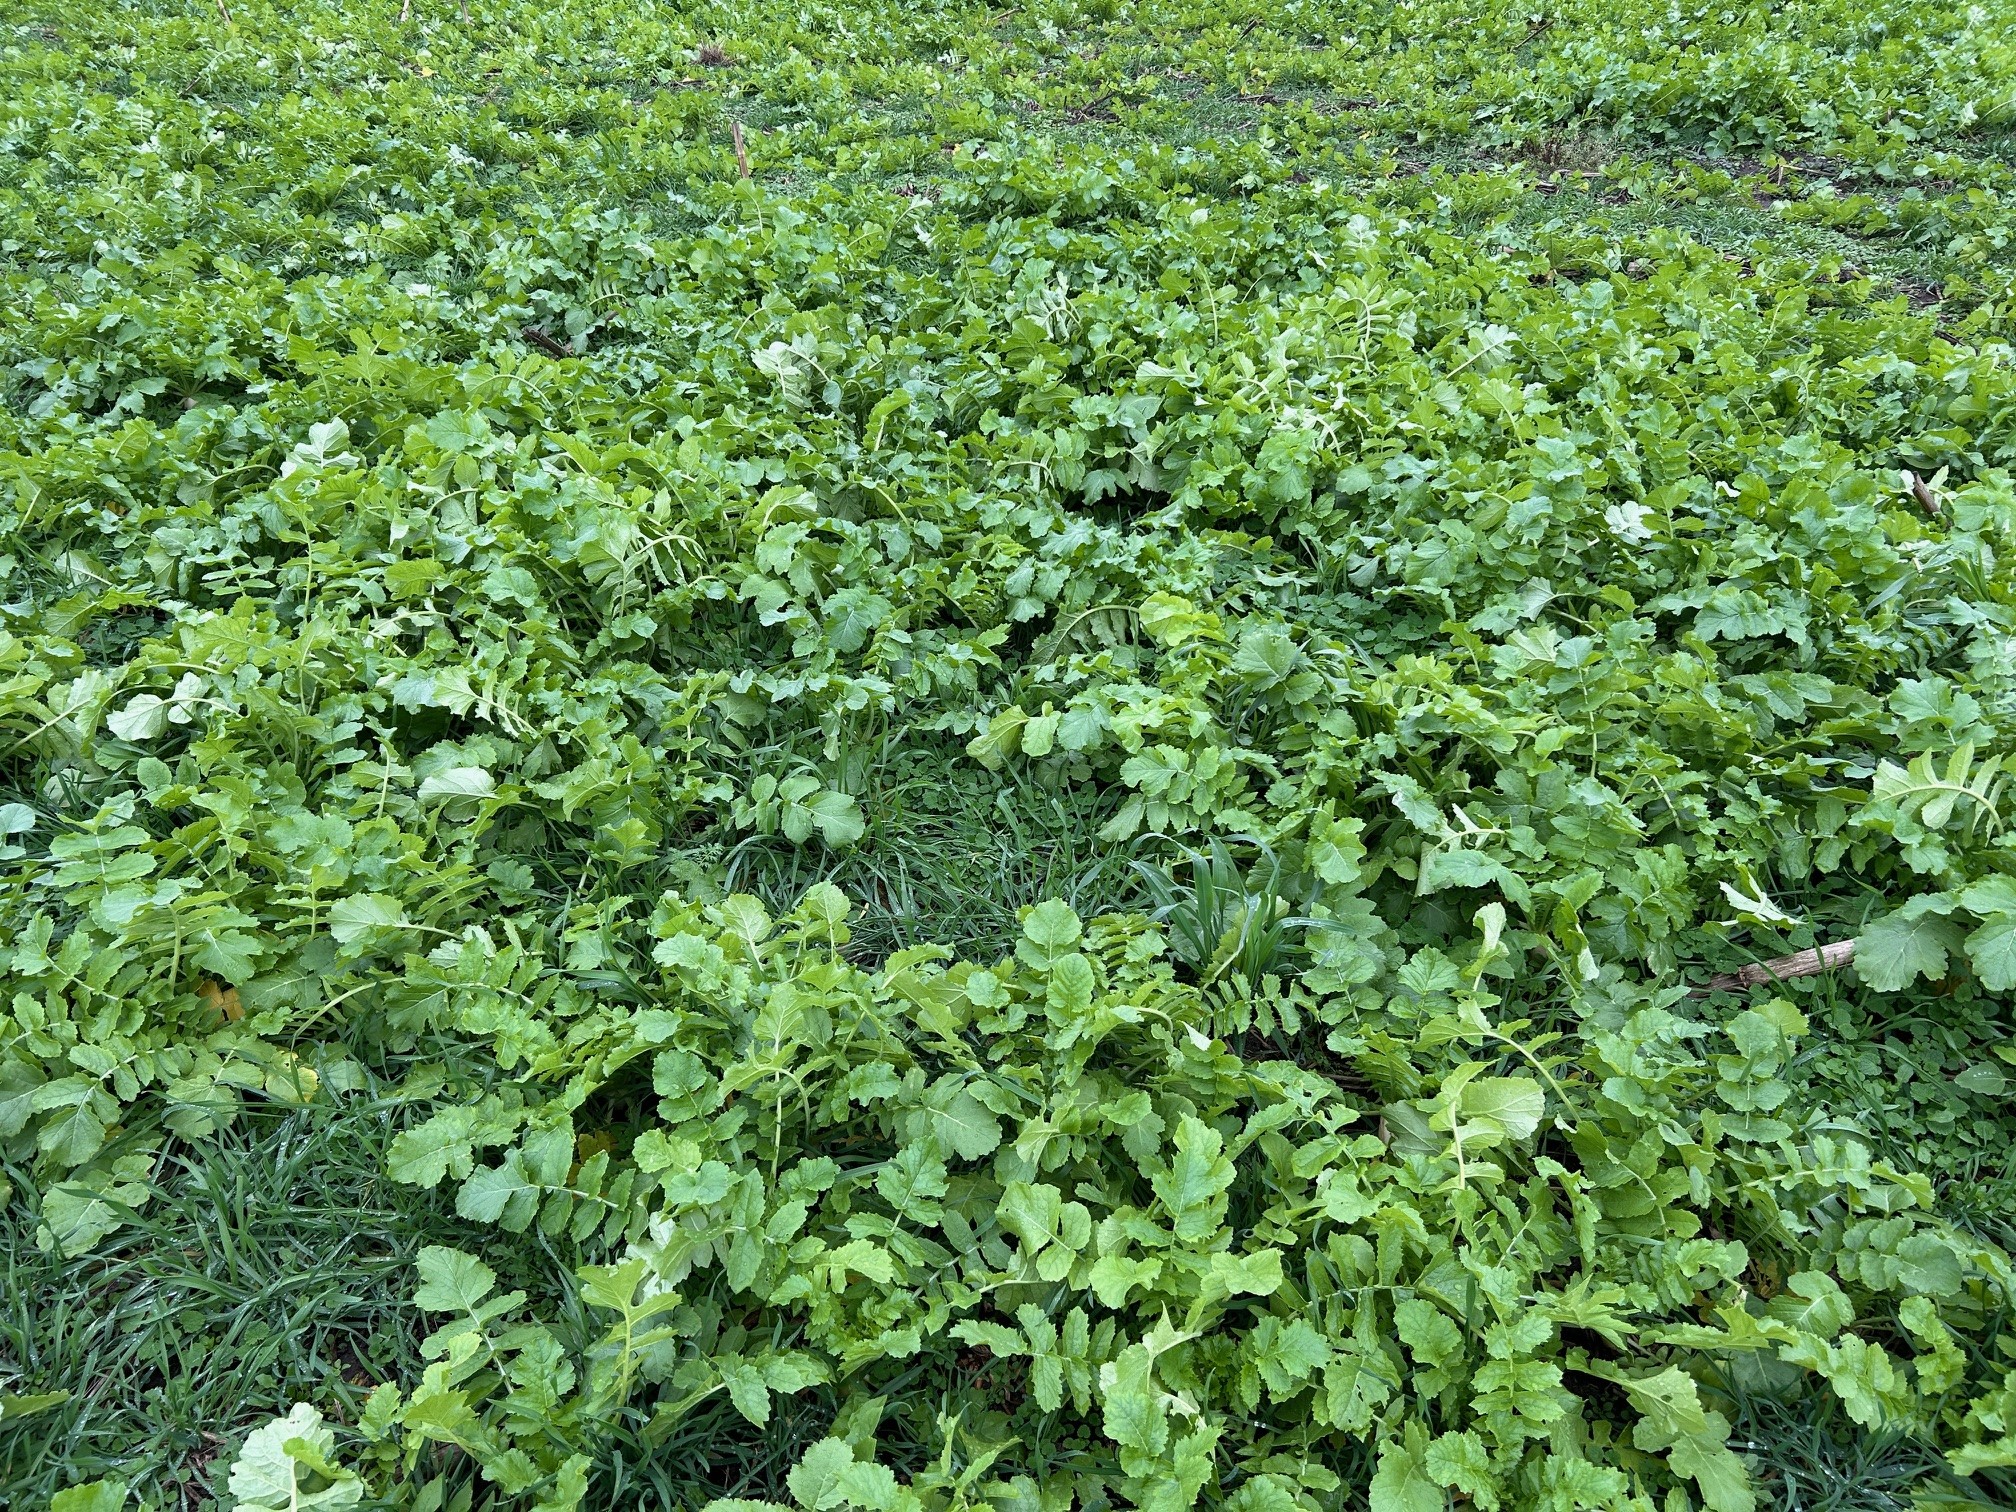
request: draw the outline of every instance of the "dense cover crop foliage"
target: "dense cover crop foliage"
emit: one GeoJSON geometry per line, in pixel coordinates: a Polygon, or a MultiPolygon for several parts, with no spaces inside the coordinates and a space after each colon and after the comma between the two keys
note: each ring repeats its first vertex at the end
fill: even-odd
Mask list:
{"type": "Polygon", "coordinates": [[[19,1],[0,38],[0,1151],[7,1179],[0,1480],[20,1506],[844,1509],[1624,1509],[2004,1505],[2016,1494],[2009,997],[2016,980],[2016,363],[2008,346],[2016,70],[2006,5],[1302,4],[515,4],[352,7],[19,1]],[[1715,973],[1852,938],[1853,968],[1729,992],[1715,973]]]}

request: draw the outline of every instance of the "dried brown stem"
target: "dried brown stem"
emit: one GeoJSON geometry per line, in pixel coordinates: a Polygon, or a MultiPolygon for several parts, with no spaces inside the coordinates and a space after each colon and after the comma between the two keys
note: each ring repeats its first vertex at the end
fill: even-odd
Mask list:
{"type": "Polygon", "coordinates": [[[1717,975],[1695,992],[1734,991],[1788,979],[1816,975],[1852,962],[1855,954],[1855,941],[1848,940],[1828,943],[1787,956],[1743,967],[1739,972],[1717,975]]]}
{"type": "Polygon", "coordinates": [[[521,335],[528,343],[557,358],[572,358],[575,354],[571,347],[562,343],[543,330],[528,325],[522,328],[521,335]]]}
{"type": "Polygon", "coordinates": [[[731,122],[731,135],[740,177],[745,180],[751,178],[751,168],[747,153],[742,125],[739,121],[731,122]]]}
{"type": "Polygon", "coordinates": [[[1932,518],[1937,519],[1941,518],[1943,513],[1937,497],[1929,485],[1910,470],[1902,470],[1901,477],[1909,491],[1932,518]]]}

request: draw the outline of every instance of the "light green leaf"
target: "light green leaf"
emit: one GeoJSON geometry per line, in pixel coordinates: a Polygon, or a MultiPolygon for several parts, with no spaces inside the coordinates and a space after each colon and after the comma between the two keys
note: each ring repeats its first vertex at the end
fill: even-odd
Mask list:
{"type": "Polygon", "coordinates": [[[40,1126],[37,1135],[37,1146],[59,1166],[74,1167],[90,1161],[103,1146],[107,1128],[88,1100],[81,1100],[71,1105],[61,1107],[40,1126]]]}
{"type": "Polygon", "coordinates": [[[1269,1296],[1279,1289],[1284,1280],[1281,1251],[1273,1249],[1264,1249],[1242,1255],[1220,1252],[1211,1255],[1212,1274],[1228,1294],[1239,1295],[1269,1296]]]}
{"type": "Polygon", "coordinates": [[[168,729],[172,707],[171,701],[150,693],[141,693],[132,698],[122,709],[106,716],[106,726],[117,738],[136,743],[157,738],[168,729]]]}
{"type": "Polygon", "coordinates": [[[1075,911],[1067,904],[1054,899],[1042,902],[1033,907],[1023,921],[1023,936],[1031,943],[1052,955],[1070,950],[1082,936],[1082,925],[1075,911]]]}
{"type": "Polygon", "coordinates": [[[9,1423],[52,1409],[70,1400],[72,1393],[66,1389],[32,1394],[0,1393],[0,1424],[9,1423]]]}
{"type": "Polygon", "coordinates": [[[331,934],[342,945],[354,945],[365,941],[380,931],[402,929],[407,924],[402,905],[397,899],[381,894],[353,894],[331,904],[326,920],[331,934]]]}
{"type": "Polygon", "coordinates": [[[363,1484],[355,1475],[332,1466],[335,1438],[313,1406],[298,1403],[285,1418],[276,1419],[251,1432],[230,1470],[228,1483],[240,1512],[328,1512],[355,1504],[362,1498],[363,1484]]]}
{"type": "Polygon", "coordinates": [[[1856,939],[1855,970],[1872,989],[1883,992],[1901,991],[1920,976],[1937,981],[1945,976],[1949,954],[1961,947],[1958,927],[1940,915],[1953,905],[1937,894],[1922,896],[1868,925],[1856,939]]]}
{"type": "Polygon", "coordinates": [[[85,1254],[132,1217],[136,1206],[145,1199],[146,1188],[120,1186],[101,1181],[90,1184],[70,1182],[52,1186],[44,1196],[39,1217],[61,1254],[70,1257],[85,1254]]]}
{"type": "Polygon", "coordinates": [[[1965,939],[1965,950],[1983,986],[1994,992],[2016,991],[2016,916],[1998,914],[1975,928],[1965,939]]]}
{"type": "Polygon", "coordinates": [[[715,1361],[716,1368],[729,1393],[731,1403],[744,1418],[758,1428],[766,1427],[770,1416],[769,1390],[760,1370],[739,1356],[726,1356],[715,1361]]]}
{"type": "Polygon", "coordinates": [[[1711,1512],[1754,1512],[1755,1496],[1742,1461],[1725,1446],[1731,1428],[1726,1418],[1701,1406],[1697,1383],[1677,1367],[1642,1377],[1611,1377],[1624,1387],[1635,1405],[1644,1415],[1633,1430],[1633,1443],[1648,1451],[1666,1450],[1674,1473],[1695,1479],[1711,1512]]]}
{"type": "Polygon", "coordinates": [[[796,1466],[789,1472],[787,1480],[792,1496],[806,1512],[824,1512],[843,1503],[846,1497],[842,1474],[854,1464],[854,1454],[850,1445],[842,1439],[826,1438],[811,1445],[796,1466]]]}
{"type": "Polygon", "coordinates": [[[904,1501],[893,1471],[881,1464],[856,1460],[841,1469],[838,1476],[838,1487],[843,1504],[872,1512],[891,1512],[904,1501]]]}
{"type": "Polygon", "coordinates": [[[1252,686],[1263,691],[1273,689],[1286,682],[1302,660],[1302,653],[1287,630],[1280,626],[1253,626],[1243,632],[1231,663],[1232,671],[1252,686]]]}
{"type": "Polygon", "coordinates": [[[49,1502],[49,1512],[122,1512],[129,1502],[129,1485],[122,1479],[111,1477],[70,1487],[55,1494],[49,1502]]]}
{"type": "Polygon", "coordinates": [[[496,1167],[479,1167],[473,1171],[458,1192],[455,1209],[459,1216],[479,1222],[501,1222],[509,1231],[522,1232],[534,1214],[542,1186],[528,1174],[518,1151],[514,1150],[496,1167]]]}
{"type": "Polygon", "coordinates": [[[441,1246],[426,1246],[416,1256],[416,1267],[423,1281],[412,1297],[416,1305],[431,1312],[452,1313],[472,1311],[490,1294],[496,1283],[496,1273],[481,1261],[461,1251],[441,1246]]]}
{"type": "Polygon", "coordinates": [[[1537,1130],[1545,1110],[1545,1094],[1537,1082],[1525,1077],[1478,1077],[1466,1083],[1462,1089],[1459,1106],[1466,1128],[1466,1138],[1473,1137],[1472,1130],[1481,1127],[1496,1139],[1521,1140],[1531,1137],[1537,1130]]]}
{"type": "Polygon", "coordinates": [[[2001,1096],[2007,1087],[2007,1079],[1999,1068],[1984,1062],[1968,1066],[1954,1077],[1954,1085],[1966,1091],[1993,1098],[2001,1096]]]}
{"type": "Polygon", "coordinates": [[[463,766],[448,769],[425,778],[417,789],[418,800],[423,803],[459,798],[480,798],[492,796],[496,790],[495,778],[487,769],[474,766],[463,766]]]}
{"type": "Polygon", "coordinates": [[[1169,1425],[1163,1395],[1152,1380],[1152,1357],[1144,1344],[1129,1345],[1117,1359],[1101,1367],[1100,1385],[1104,1408],[1104,1424],[1107,1437],[1124,1447],[1159,1455],[1168,1443],[1169,1425]]]}
{"type": "Polygon", "coordinates": [[[1164,647],[1174,647],[1200,635],[1216,636],[1220,621],[1217,614],[1199,610],[1187,599],[1161,590],[1148,595],[1139,606],[1139,621],[1144,632],[1164,647]]]}
{"type": "Polygon", "coordinates": [[[943,1108],[934,1111],[934,1127],[942,1144],[962,1159],[978,1160],[990,1154],[1001,1144],[1001,1126],[995,1115],[979,1103],[970,1092],[962,1088],[943,1108]]]}
{"type": "Polygon", "coordinates": [[[1377,1466],[1369,1491],[1370,1512],[1444,1512],[1447,1500],[1443,1489],[1428,1472],[1421,1454],[1412,1447],[1389,1438],[1380,1448],[1377,1466]]]}
{"type": "Polygon", "coordinates": [[[1235,1174],[1231,1162],[1222,1156],[1223,1138],[1216,1130],[1186,1114],[1175,1137],[1176,1155],[1166,1168],[1150,1177],[1152,1186],[1169,1215],[1175,1237],[1182,1243],[1193,1243],[1213,1235],[1224,1221],[1226,1192],[1235,1174]]]}
{"type": "Polygon", "coordinates": [[[1473,1432],[1448,1432],[1438,1436],[1427,1447],[1423,1460],[1428,1474],[1437,1484],[1465,1493],[1479,1512],[1493,1512],[1500,1504],[1496,1480],[1482,1439],[1473,1432]]]}
{"type": "Polygon", "coordinates": [[[856,799],[851,795],[828,789],[820,791],[807,800],[805,806],[826,845],[836,849],[847,847],[860,840],[866,834],[866,826],[856,799]]]}
{"type": "Polygon", "coordinates": [[[1151,1288],[1159,1278],[1163,1266],[1159,1260],[1106,1255],[1096,1260],[1089,1273],[1087,1284],[1102,1305],[1112,1310],[1123,1306],[1133,1288],[1151,1288]]]}
{"type": "Polygon", "coordinates": [[[1788,1279],[1785,1290],[1766,1304],[1766,1312],[1771,1318],[1824,1339],[1832,1338],[1854,1321],[1855,1313],[1852,1304],[1833,1277],[1823,1272],[1799,1272],[1788,1279]]]}

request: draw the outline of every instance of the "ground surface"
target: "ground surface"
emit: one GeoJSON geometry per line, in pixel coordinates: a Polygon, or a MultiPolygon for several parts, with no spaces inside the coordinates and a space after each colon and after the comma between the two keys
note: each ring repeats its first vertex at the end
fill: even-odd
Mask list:
{"type": "Polygon", "coordinates": [[[2016,746],[2015,16],[1999,5],[881,4],[270,5],[15,3],[0,28],[0,1083],[0,1486],[10,1507],[700,1507],[717,1498],[887,1512],[1093,1508],[1910,1508],[2016,1501],[2016,1175],[2009,1166],[2016,877],[2001,766],[2016,746]],[[1718,971],[1853,938],[1857,966],[1741,992],[1701,990],[1718,971]]]}

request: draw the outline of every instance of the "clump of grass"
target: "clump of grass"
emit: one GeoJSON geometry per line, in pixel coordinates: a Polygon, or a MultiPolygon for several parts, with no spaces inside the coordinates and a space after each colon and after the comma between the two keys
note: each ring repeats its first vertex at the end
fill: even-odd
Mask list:
{"type": "MultiPolygon", "coordinates": [[[[720,891],[752,893],[776,913],[791,907],[811,885],[825,880],[840,888],[855,903],[850,954],[866,961],[923,943],[939,943],[963,954],[987,957],[1006,953],[1020,935],[1020,910],[1046,899],[1065,900],[1085,918],[1138,905],[1141,893],[1121,848],[1096,833],[1110,817],[1114,801],[1091,784],[1047,784],[1024,773],[1004,786],[940,741],[913,736],[904,741],[860,744],[820,772],[826,784],[855,794],[868,830],[857,844],[838,853],[815,843],[797,846],[780,837],[729,837],[709,871],[720,891]]],[[[693,867],[673,885],[691,885],[693,867]]]]}
{"type": "MultiPolygon", "coordinates": [[[[449,1196],[394,1184],[383,1175],[386,1146],[405,1121],[403,1103],[391,1081],[375,1079],[369,1089],[340,1101],[296,1108],[255,1106],[197,1150],[172,1146],[155,1167],[153,1196],[136,1218],[93,1253],[71,1260],[37,1247],[34,1216],[16,1202],[0,1218],[0,1391],[70,1393],[66,1403],[0,1429],[0,1481],[22,1506],[41,1506],[67,1485],[111,1474],[150,1490],[162,1507],[203,1506],[222,1491],[225,1471],[245,1431],[297,1401],[312,1401],[337,1422],[354,1421],[374,1384],[417,1379],[422,1318],[409,1304],[415,1253],[429,1243],[482,1246],[489,1234],[455,1218],[449,1196]]],[[[29,1188],[25,1172],[8,1171],[18,1190],[29,1188]]]]}
{"type": "Polygon", "coordinates": [[[1256,988],[1266,976],[1280,973],[1300,948],[1296,933],[1322,921],[1297,913],[1297,901],[1308,892],[1307,880],[1291,876],[1278,855],[1257,839],[1237,837],[1255,853],[1250,867],[1243,867],[1225,840],[1214,835],[1203,851],[1176,845],[1185,872],[1181,879],[1161,863],[1138,861],[1132,863],[1153,902],[1151,917],[1168,926],[1173,952],[1208,986],[1229,974],[1256,988]]]}
{"type": "Polygon", "coordinates": [[[1827,1393],[1795,1388],[1784,1392],[1727,1370],[1706,1384],[1717,1407],[1729,1417],[1732,1427],[1730,1446],[1752,1460],[1761,1500],[1782,1512],[1917,1512],[1924,1508],[2008,1507],[2016,1487],[1992,1473],[1962,1480],[1952,1476],[1938,1451],[1899,1428],[1864,1429],[1847,1420],[1838,1400],[1827,1393]]]}

